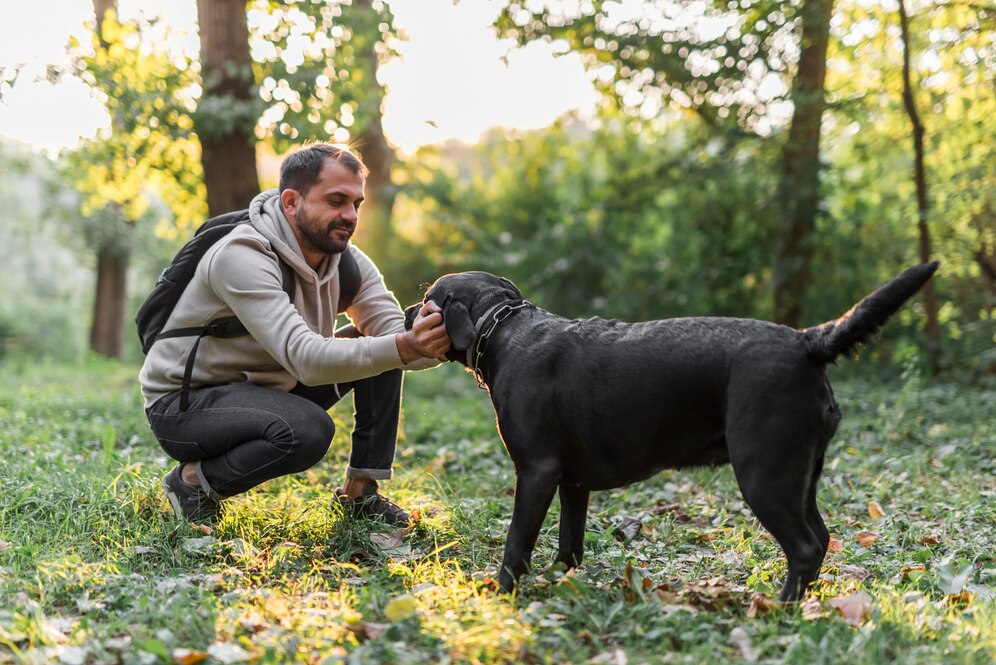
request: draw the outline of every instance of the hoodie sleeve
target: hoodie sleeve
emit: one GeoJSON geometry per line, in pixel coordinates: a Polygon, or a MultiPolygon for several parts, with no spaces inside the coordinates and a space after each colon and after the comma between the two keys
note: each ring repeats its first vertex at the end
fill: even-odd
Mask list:
{"type": "MultiPolygon", "coordinates": [[[[350,250],[356,260],[360,275],[360,285],[356,295],[346,313],[359,332],[368,337],[380,337],[388,335],[393,339],[394,335],[405,332],[404,313],[396,297],[387,287],[379,270],[370,258],[357,247],[351,246],[350,250]]],[[[438,366],[440,362],[431,358],[424,358],[403,366],[409,370],[420,370],[438,366]]]]}
{"type": "MultiPolygon", "coordinates": [[[[280,271],[275,254],[256,240],[247,237],[234,239],[206,258],[208,283],[216,295],[232,310],[258,344],[296,379],[306,385],[319,385],[357,380],[404,366],[398,353],[394,334],[347,339],[326,338],[312,330],[282,289],[280,271]]],[[[377,329],[391,332],[379,318],[377,329]]]]}

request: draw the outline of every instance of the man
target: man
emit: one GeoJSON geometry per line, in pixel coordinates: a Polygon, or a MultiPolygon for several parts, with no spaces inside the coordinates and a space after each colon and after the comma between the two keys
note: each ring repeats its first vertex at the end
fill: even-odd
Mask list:
{"type": "Polygon", "coordinates": [[[423,369],[434,366],[450,347],[439,309],[433,302],[423,306],[410,333],[405,331],[403,312],[373,262],[349,242],[356,228],[367,170],[358,157],[342,146],[318,142],[286,156],[281,166],[279,189],[261,193],[250,203],[250,223],[238,227],[207,250],[164,329],[201,326],[225,316],[236,316],[250,334],[232,338],[204,337],[196,350],[185,408],[180,398],[185,366],[196,342],[193,337],[160,338],[150,349],[140,375],[148,420],[163,449],[180,463],[164,477],[163,486],[178,518],[197,521],[214,519],[224,498],[240,494],[269,479],[309,469],[325,456],[335,431],[327,410],[352,389],[356,411],[350,458],[343,485],[336,490],[336,498],[349,513],[380,517],[393,524],[409,523],[409,514],[379,494],[377,481],[391,478],[400,407],[402,369],[423,369]],[[359,334],[349,339],[332,336],[340,288],[338,266],[344,252],[352,253],[360,273],[359,288],[347,312],[359,334]],[[294,301],[283,289],[279,258],[294,270],[294,301]]]}

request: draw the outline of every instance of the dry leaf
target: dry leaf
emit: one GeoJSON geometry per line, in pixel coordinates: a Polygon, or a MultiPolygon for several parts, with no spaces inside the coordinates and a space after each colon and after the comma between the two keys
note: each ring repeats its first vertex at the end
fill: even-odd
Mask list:
{"type": "Polygon", "coordinates": [[[214,529],[209,526],[205,524],[199,524],[191,522],[190,524],[192,528],[202,533],[207,536],[211,536],[214,532],[214,529]]]}
{"type": "Polygon", "coordinates": [[[834,537],[832,535],[828,544],[828,551],[839,552],[844,549],[843,543],[834,537]]]}
{"type": "Polygon", "coordinates": [[[4,541],[0,541],[0,553],[8,551],[13,546],[8,542],[4,541]]]}
{"type": "Polygon", "coordinates": [[[267,628],[268,626],[264,619],[257,613],[251,613],[251,614],[240,617],[238,622],[241,627],[248,632],[253,634],[261,632],[267,628]]]}
{"type": "Polygon", "coordinates": [[[633,539],[637,535],[638,535],[642,527],[642,522],[636,519],[628,518],[613,531],[613,536],[618,540],[622,542],[626,542],[633,539]]]}
{"type": "Polygon", "coordinates": [[[781,607],[781,603],[763,594],[755,593],[752,597],[746,615],[748,619],[771,611],[781,607]]]}
{"type": "Polygon", "coordinates": [[[389,626],[386,624],[381,624],[366,622],[358,622],[356,623],[348,623],[346,627],[355,634],[360,641],[364,641],[370,639],[376,639],[382,635],[389,626]]]}
{"type": "Polygon", "coordinates": [[[879,539],[880,535],[874,532],[866,531],[860,531],[857,535],[857,540],[863,547],[868,547],[879,539]]]}
{"type": "Polygon", "coordinates": [[[869,577],[871,572],[861,567],[853,565],[841,565],[839,568],[841,578],[846,579],[851,579],[859,581],[863,581],[869,577]]]}
{"type": "Polygon", "coordinates": [[[743,627],[737,626],[731,632],[729,638],[730,642],[739,649],[744,660],[751,662],[757,661],[759,655],[759,651],[752,643],[749,635],[743,627]]]}
{"type": "Polygon", "coordinates": [[[922,537],[919,541],[919,545],[936,545],[941,543],[941,537],[936,534],[929,534],[922,537]]]}
{"type": "Polygon", "coordinates": [[[881,519],[886,515],[880,504],[876,501],[871,501],[868,505],[868,511],[869,515],[873,520],[877,521],[881,519]]]}
{"type": "Polygon", "coordinates": [[[814,597],[809,597],[800,605],[801,615],[804,620],[812,621],[824,617],[825,614],[819,600],[814,597]]]}
{"type": "Polygon", "coordinates": [[[829,604],[838,611],[847,623],[852,626],[857,627],[861,625],[871,614],[874,605],[872,597],[866,591],[859,591],[850,595],[836,598],[830,600],[829,604]]]}
{"type": "Polygon", "coordinates": [[[172,651],[172,657],[175,663],[179,665],[193,665],[205,660],[210,656],[207,652],[183,648],[177,648],[172,651]]]}
{"type": "Polygon", "coordinates": [[[408,533],[408,530],[404,528],[399,528],[387,534],[376,533],[370,534],[370,540],[381,548],[390,549],[399,547],[408,533]]]}
{"type": "Polygon", "coordinates": [[[925,574],[926,568],[924,564],[912,564],[901,568],[902,581],[909,581],[925,574]]]}
{"type": "Polygon", "coordinates": [[[961,607],[966,607],[971,603],[975,596],[976,595],[966,590],[962,590],[961,592],[953,594],[948,594],[945,599],[945,602],[949,605],[961,607]]]}

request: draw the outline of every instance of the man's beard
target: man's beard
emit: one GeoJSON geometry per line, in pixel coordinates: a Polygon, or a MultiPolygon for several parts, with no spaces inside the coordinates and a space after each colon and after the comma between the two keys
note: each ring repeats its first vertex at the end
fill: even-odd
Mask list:
{"type": "Polygon", "coordinates": [[[340,219],[327,224],[309,215],[306,207],[303,202],[297,214],[297,227],[303,237],[313,248],[326,254],[335,254],[345,251],[349,243],[349,239],[355,229],[355,225],[340,219]],[[350,235],[344,239],[334,231],[347,230],[350,235]]]}

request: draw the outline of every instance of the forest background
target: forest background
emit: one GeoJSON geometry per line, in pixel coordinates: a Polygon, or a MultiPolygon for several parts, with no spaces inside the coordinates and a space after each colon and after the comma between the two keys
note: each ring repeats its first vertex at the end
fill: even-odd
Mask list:
{"type": "MultiPolygon", "coordinates": [[[[444,142],[401,151],[383,131],[383,108],[390,93],[377,74],[395,58],[404,33],[396,27],[390,4],[375,0],[309,3],[228,0],[198,3],[199,53],[176,52],[166,22],[148,14],[118,22],[114,0],[92,0],[95,22],[68,43],[69,64],[50,66],[45,75],[54,82],[74,77],[90,88],[110,117],[109,126],[71,148],[43,154],[13,140],[0,141],[1,260],[0,358],[73,361],[91,352],[135,362],[141,358],[130,317],[174,251],[207,216],[243,207],[256,191],[274,186],[279,155],[305,141],[331,139],[353,144],[371,168],[358,244],[376,260],[402,304],[417,300],[425,284],[444,272],[477,268],[508,276],[534,303],[567,316],[596,315],[634,320],[703,314],[761,317],[803,327],[837,316],[886,278],[920,260],[940,259],[942,270],[922,299],[888,328],[873,357],[917,361],[933,371],[988,372],[995,364],[993,314],[996,290],[996,102],[993,7],[984,2],[886,2],[806,0],[791,2],[494,2],[494,31],[514,49],[540,40],[580,60],[599,95],[595,108],[566,114],[540,130],[491,129],[474,143],[444,142]]],[[[23,63],[1,64],[0,101],[18,87],[23,63]]]]}

